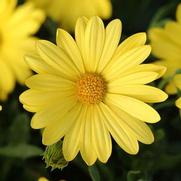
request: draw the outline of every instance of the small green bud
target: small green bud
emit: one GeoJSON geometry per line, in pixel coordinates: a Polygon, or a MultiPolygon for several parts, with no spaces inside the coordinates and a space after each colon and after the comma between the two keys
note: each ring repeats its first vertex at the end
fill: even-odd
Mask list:
{"type": "Polygon", "coordinates": [[[68,165],[68,163],[64,158],[62,151],[62,141],[60,141],[52,145],[46,147],[46,149],[43,155],[43,159],[44,159],[46,164],[46,168],[51,167],[52,167],[52,171],[57,168],[62,170],[62,169],[68,165]]]}

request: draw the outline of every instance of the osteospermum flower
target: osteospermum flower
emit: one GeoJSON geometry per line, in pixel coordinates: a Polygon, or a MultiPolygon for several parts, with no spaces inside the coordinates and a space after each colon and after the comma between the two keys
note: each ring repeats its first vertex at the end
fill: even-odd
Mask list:
{"type": "Polygon", "coordinates": [[[139,33],[130,37],[118,46],[121,34],[121,22],[117,19],[110,22],[105,30],[102,20],[98,17],[94,17],[89,20],[85,18],[78,19],[75,30],[75,40],[64,30],[58,28],[57,35],[57,46],[47,41],[38,41],[37,46],[37,55],[27,56],[26,60],[30,67],[39,74],[33,76],[26,81],[26,84],[30,89],[24,92],[20,97],[20,101],[24,104],[24,108],[31,112],[36,112],[32,119],[31,124],[32,128],[37,129],[44,128],[43,133],[43,144],[48,145],[52,145],[64,137],[63,142],[63,155],[67,161],[73,160],[79,151],[87,164],[92,165],[98,159],[102,162],[107,162],[112,150],[111,135],[121,148],[130,154],[136,154],[138,151],[138,141],[147,144],[153,143],[154,138],[150,129],[144,122],[154,123],[160,120],[159,114],[151,107],[147,103],[151,103],[164,101],[168,96],[162,91],[149,85],[144,85],[156,79],[166,71],[162,66],[158,66],[151,64],[140,64],[149,56],[151,49],[149,45],[144,45],[146,41],[146,37],[145,33],[139,33]]]}
{"type": "MultiPolygon", "coordinates": [[[[177,74],[174,78],[174,81],[175,85],[180,92],[181,90],[181,74],[177,74]]],[[[181,96],[176,102],[176,106],[181,109],[181,96]]]]}
{"type": "Polygon", "coordinates": [[[63,28],[68,30],[70,31],[74,30],[74,27],[77,19],[82,16],[90,17],[95,15],[99,16],[104,19],[106,19],[110,17],[112,13],[112,6],[110,0],[52,0],[28,0],[34,2],[35,4],[38,8],[42,8],[46,12],[48,16],[52,17],[55,21],[58,21],[63,28]]]}
{"type": "Polygon", "coordinates": [[[15,85],[16,80],[22,84],[26,78],[30,75],[30,71],[28,67],[25,63],[23,57],[25,53],[29,52],[34,51],[34,39],[31,35],[37,31],[40,25],[44,19],[44,15],[42,11],[34,9],[32,4],[30,3],[25,4],[16,8],[17,2],[16,0],[1,0],[0,3],[0,100],[6,99],[8,94],[12,91],[15,85]]]}
{"type": "MultiPolygon", "coordinates": [[[[169,21],[166,23],[164,28],[152,28],[149,32],[149,36],[151,41],[152,51],[153,54],[160,59],[157,63],[163,65],[167,66],[167,71],[164,77],[167,78],[174,75],[176,71],[176,70],[181,69],[181,5],[179,5],[176,12],[176,17],[177,21],[169,21]]],[[[173,81],[172,79],[169,84],[166,87],[166,91],[170,94],[174,94],[178,91],[177,90],[173,81]]]]}

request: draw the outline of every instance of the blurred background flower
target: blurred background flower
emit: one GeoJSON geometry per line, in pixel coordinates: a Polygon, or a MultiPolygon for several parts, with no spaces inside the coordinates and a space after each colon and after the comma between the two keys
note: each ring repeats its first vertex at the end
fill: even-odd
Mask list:
{"type": "Polygon", "coordinates": [[[170,94],[175,94],[177,93],[177,89],[173,81],[173,76],[177,73],[176,71],[180,69],[181,69],[181,3],[177,8],[176,13],[176,17],[177,21],[171,21],[171,20],[166,22],[163,28],[161,27],[151,28],[149,31],[149,35],[151,43],[153,56],[154,55],[159,58],[159,61],[157,61],[158,64],[165,65],[167,68],[166,74],[164,76],[166,79],[170,78],[168,85],[166,87],[166,91],[170,94]]]}
{"type": "Polygon", "coordinates": [[[58,22],[61,27],[70,31],[73,31],[77,19],[82,16],[85,16],[89,18],[92,16],[96,15],[104,19],[107,19],[111,17],[112,12],[112,8],[111,1],[109,0],[52,0],[28,0],[34,2],[35,4],[38,8],[42,8],[47,14],[49,16],[54,20],[58,22]]]}
{"type": "Polygon", "coordinates": [[[16,0],[1,0],[0,3],[0,74],[0,100],[5,100],[10,92],[12,92],[15,86],[17,80],[20,84],[24,84],[24,81],[31,73],[27,65],[25,64],[23,56],[27,53],[34,51],[35,45],[35,39],[32,34],[36,33],[45,18],[44,13],[40,10],[35,9],[32,3],[27,3],[21,6],[17,7],[16,8],[17,2],[16,0]]]}

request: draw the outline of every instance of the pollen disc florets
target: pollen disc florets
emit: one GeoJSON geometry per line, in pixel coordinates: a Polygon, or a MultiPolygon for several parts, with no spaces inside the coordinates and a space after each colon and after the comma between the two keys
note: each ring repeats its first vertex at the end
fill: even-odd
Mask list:
{"type": "Polygon", "coordinates": [[[79,101],[83,103],[92,104],[98,103],[102,101],[104,97],[106,89],[106,84],[103,78],[99,75],[91,73],[87,73],[89,74],[84,74],[77,82],[77,96],[79,101]]]}

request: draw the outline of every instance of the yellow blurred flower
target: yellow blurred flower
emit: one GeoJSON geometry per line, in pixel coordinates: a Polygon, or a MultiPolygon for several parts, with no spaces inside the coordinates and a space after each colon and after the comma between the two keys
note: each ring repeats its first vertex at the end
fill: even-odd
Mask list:
{"type": "MultiPolygon", "coordinates": [[[[176,16],[177,21],[168,21],[165,26],[164,28],[152,28],[149,32],[149,37],[151,41],[152,51],[153,54],[160,59],[157,63],[163,65],[167,66],[167,71],[164,77],[167,78],[174,75],[176,70],[181,69],[181,4],[177,7],[176,16]]],[[[169,84],[166,87],[166,91],[170,94],[174,94],[178,91],[177,90],[172,79],[169,84]]]]}
{"type": "Polygon", "coordinates": [[[26,78],[30,75],[30,71],[28,67],[25,63],[23,57],[25,53],[30,52],[34,50],[34,39],[31,35],[37,31],[40,25],[44,19],[44,15],[41,10],[35,10],[30,2],[16,8],[17,2],[16,0],[1,0],[0,3],[0,100],[5,100],[9,94],[13,89],[17,80],[18,82],[22,84],[26,78]]]}
{"type": "Polygon", "coordinates": [[[41,177],[37,180],[40,181],[50,181],[48,179],[44,177],[41,177]]]}
{"type": "Polygon", "coordinates": [[[52,0],[28,0],[35,3],[37,7],[44,9],[49,16],[60,23],[61,27],[70,31],[73,31],[77,19],[82,16],[90,17],[95,15],[99,16],[104,19],[106,19],[110,17],[112,13],[112,8],[111,1],[109,0],[52,0]]]}
{"type": "Polygon", "coordinates": [[[147,144],[153,143],[154,139],[152,132],[145,122],[152,123],[158,122],[160,118],[159,114],[146,103],[162,102],[168,97],[163,91],[148,85],[143,85],[153,81],[162,75],[165,70],[162,66],[158,66],[151,64],[140,64],[149,56],[151,49],[149,45],[144,45],[146,41],[146,33],[138,33],[128,38],[118,46],[120,39],[122,26],[120,20],[117,19],[110,22],[106,28],[100,18],[93,16],[90,20],[83,18],[79,18],[76,24],[75,33],[75,40],[64,30],[58,28],[57,35],[57,45],[42,40],[37,43],[37,55],[27,56],[26,60],[32,70],[38,73],[27,80],[26,84],[30,89],[24,92],[20,97],[20,101],[24,104],[24,108],[31,112],[36,112],[31,122],[32,128],[37,129],[44,128],[43,135],[43,144],[48,145],[52,145],[64,137],[63,144],[63,155],[67,161],[73,160],[79,151],[87,164],[91,165],[98,159],[102,162],[106,163],[112,152],[111,135],[120,147],[130,154],[135,154],[139,151],[138,141],[147,144]]]}
{"type": "MultiPolygon", "coordinates": [[[[174,81],[175,85],[179,90],[180,92],[181,90],[181,74],[177,74],[174,78],[174,81]]],[[[181,109],[181,96],[176,102],[176,106],[181,109]]]]}

